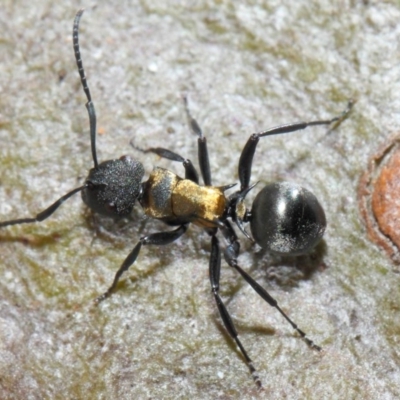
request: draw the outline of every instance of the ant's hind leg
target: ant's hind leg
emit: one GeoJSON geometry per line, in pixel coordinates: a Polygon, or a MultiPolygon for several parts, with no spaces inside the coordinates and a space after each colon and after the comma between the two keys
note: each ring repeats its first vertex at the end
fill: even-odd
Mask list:
{"type": "Polygon", "coordinates": [[[307,337],[305,332],[300,329],[279,306],[277,301],[260,285],[247,273],[238,265],[237,260],[240,246],[235,233],[230,224],[226,220],[225,226],[221,230],[228,243],[228,245],[225,251],[224,255],[228,265],[235,269],[262,299],[267,302],[270,306],[276,308],[279,312],[298,333],[310,348],[321,351],[321,347],[320,347],[307,337]]]}
{"type": "Polygon", "coordinates": [[[322,125],[329,125],[335,123],[339,123],[346,118],[352,108],[354,101],[349,101],[349,102],[346,108],[340,115],[329,120],[320,120],[290,124],[280,126],[269,129],[263,132],[255,133],[250,136],[242,151],[239,161],[238,172],[241,185],[240,191],[242,192],[246,191],[249,187],[251,176],[251,172],[253,159],[259,139],[262,137],[289,133],[301,130],[311,126],[322,125]]]}

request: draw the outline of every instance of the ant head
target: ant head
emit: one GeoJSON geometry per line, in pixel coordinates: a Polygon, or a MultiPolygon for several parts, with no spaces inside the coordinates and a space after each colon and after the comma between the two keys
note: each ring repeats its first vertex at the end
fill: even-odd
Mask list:
{"type": "Polygon", "coordinates": [[[322,238],[326,227],[326,220],[324,211],[314,194],[298,185],[286,182],[270,184],[266,186],[259,192],[254,201],[252,207],[251,212],[248,218],[250,222],[251,231],[255,241],[262,247],[280,254],[297,255],[309,252],[322,238]]]}
{"type": "Polygon", "coordinates": [[[141,182],[144,175],[144,169],[141,163],[133,160],[129,156],[124,156],[119,159],[105,161],[101,163],[96,167],[91,169],[85,183],[85,187],[82,191],[82,197],[85,204],[95,212],[111,217],[123,217],[130,214],[136,201],[140,195],[141,191],[141,182]]]}

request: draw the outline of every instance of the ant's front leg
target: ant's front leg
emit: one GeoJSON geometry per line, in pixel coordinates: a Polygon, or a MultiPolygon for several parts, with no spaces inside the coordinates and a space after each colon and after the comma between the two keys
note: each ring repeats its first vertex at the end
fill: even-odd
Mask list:
{"type": "Polygon", "coordinates": [[[96,302],[97,304],[109,297],[115,289],[121,276],[136,260],[140,252],[142,245],[166,245],[171,243],[175,241],[185,233],[188,227],[188,223],[180,226],[176,229],[172,231],[166,232],[159,232],[148,235],[141,238],[135,247],[131,252],[126,258],[116,273],[112,284],[105,293],[96,298],[96,302]]]}
{"type": "Polygon", "coordinates": [[[83,185],[83,186],[76,188],[64,195],[46,209],[38,213],[35,217],[29,218],[24,218],[16,219],[0,222],[0,228],[7,226],[27,223],[40,222],[46,219],[52,215],[65,201],[75,194],[85,189],[88,185],[83,185]]]}
{"type": "Polygon", "coordinates": [[[130,143],[133,148],[143,153],[152,153],[156,154],[160,157],[174,161],[181,162],[185,170],[185,179],[191,180],[195,183],[199,184],[199,178],[198,173],[196,169],[192,163],[190,159],[186,159],[174,152],[170,150],[160,147],[152,147],[145,149],[143,149],[133,144],[132,140],[130,143]]]}

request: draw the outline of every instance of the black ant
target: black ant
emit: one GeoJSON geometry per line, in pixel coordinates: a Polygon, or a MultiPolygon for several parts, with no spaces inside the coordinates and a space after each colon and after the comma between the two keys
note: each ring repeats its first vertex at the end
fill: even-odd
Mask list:
{"type": "Polygon", "coordinates": [[[209,263],[209,273],[212,292],[225,328],[240,350],[259,389],[262,385],[252,361],[241,342],[231,317],[219,294],[221,259],[221,251],[217,234],[219,230],[227,243],[224,253],[224,257],[229,266],[235,269],[244,279],[270,306],[275,307],[312,349],[321,350],[284,312],[273,297],[237,264],[240,247],[237,235],[231,224],[232,221],[245,236],[263,248],[279,254],[296,255],[309,252],[322,238],[326,225],[324,210],[311,192],[297,185],[289,183],[274,183],[266,186],[257,194],[250,211],[244,204],[245,197],[255,185],[250,185],[252,163],[258,142],[262,137],[293,132],[315,125],[329,125],[344,119],[352,107],[352,101],[340,116],[330,119],[284,125],[251,135],[242,151],[238,166],[240,189],[227,197],[224,192],[235,185],[228,185],[220,187],[212,186],[207,143],[198,124],[190,113],[185,99],[185,108],[190,128],[198,137],[198,158],[204,186],[199,185],[199,176],[192,162],[165,148],[149,148],[141,151],[155,153],[164,158],[182,163],[185,170],[185,179],[166,169],[157,167],[151,173],[148,180],[143,183],[144,169],[141,163],[127,156],[98,163],[96,151],[96,116],[85,74],[79,48],[79,24],[83,9],[76,14],[73,26],[73,47],[82,86],[87,99],[86,107],[88,111],[90,126],[91,150],[94,165],[83,185],[65,194],[49,207],[32,218],[14,219],[0,223],[0,227],[42,221],[50,217],[68,198],[81,191],[83,202],[96,213],[115,218],[129,216],[137,200],[147,216],[177,227],[171,231],[153,233],[141,238],[119,268],[110,287],[96,299],[97,303],[109,297],[115,289],[122,274],[136,261],[143,245],[167,245],[177,240],[186,232],[190,222],[205,229],[211,237],[211,253],[209,263]],[[243,226],[246,222],[250,224],[252,239],[243,226]]]}

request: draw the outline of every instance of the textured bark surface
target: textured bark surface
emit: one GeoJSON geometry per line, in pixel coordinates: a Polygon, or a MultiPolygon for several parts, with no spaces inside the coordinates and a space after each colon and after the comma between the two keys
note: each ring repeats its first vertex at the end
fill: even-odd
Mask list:
{"type": "Polygon", "coordinates": [[[400,396],[399,349],[400,325],[400,278],[389,258],[368,239],[358,210],[357,186],[371,155],[400,128],[400,7],[398,1],[200,1],[190,2],[146,0],[96,3],[3,0],[0,15],[0,220],[35,215],[71,189],[80,185],[92,165],[87,114],[72,51],[72,22],[77,9],[87,7],[81,22],[81,51],[98,118],[98,161],[129,155],[143,162],[147,176],[155,164],[183,174],[182,166],[133,149],[129,141],[142,148],[164,146],[197,162],[196,138],[189,132],[181,96],[187,93],[191,110],[208,138],[214,185],[236,183],[239,154],[250,134],[281,124],[331,117],[341,113],[350,98],[358,99],[351,116],[330,133],[326,127],[314,127],[292,134],[261,139],[254,160],[252,183],[260,181],[246,203],[267,181],[284,180],[296,182],[313,191],[325,209],[328,225],[324,242],[310,258],[278,259],[257,250],[241,235],[242,254],[238,262],[262,284],[306,333],[324,349],[320,354],[309,349],[280,315],[266,304],[227,265],[222,269],[221,290],[244,344],[258,370],[266,392],[258,394],[246,366],[225,332],[211,294],[208,279],[209,236],[194,226],[173,246],[145,248],[109,300],[96,307],[92,301],[108,288],[119,265],[143,234],[166,229],[165,225],[143,219],[139,208],[130,221],[112,222],[91,218],[78,195],[63,205],[53,217],[41,223],[0,229],[0,399],[254,399],[392,399],[400,396]]]}

